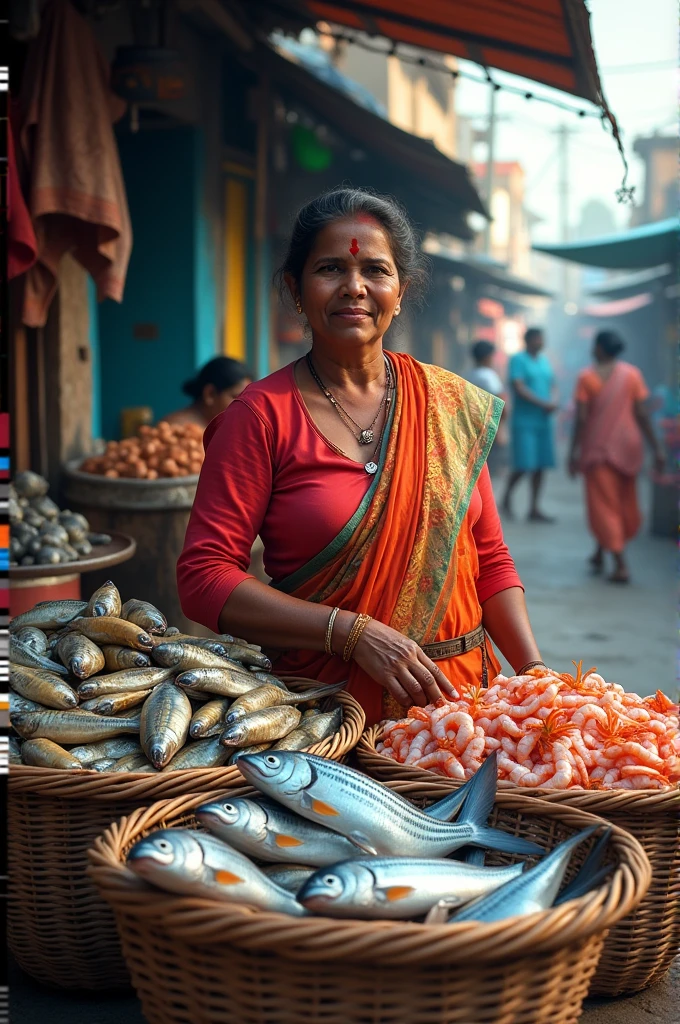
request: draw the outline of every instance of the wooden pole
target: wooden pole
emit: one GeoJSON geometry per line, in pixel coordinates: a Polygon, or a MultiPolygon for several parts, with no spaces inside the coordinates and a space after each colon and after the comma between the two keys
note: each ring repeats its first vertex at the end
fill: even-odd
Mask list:
{"type": "Polygon", "coordinates": [[[254,228],[255,248],[255,373],[259,379],[269,373],[271,273],[267,215],[269,156],[271,121],[270,113],[271,101],[270,80],[264,73],[260,78],[257,107],[257,130],[254,228]]]}

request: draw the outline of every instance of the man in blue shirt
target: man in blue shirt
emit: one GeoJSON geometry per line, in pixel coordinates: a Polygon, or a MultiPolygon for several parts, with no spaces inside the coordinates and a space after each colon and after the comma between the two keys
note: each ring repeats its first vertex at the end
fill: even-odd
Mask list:
{"type": "Polygon", "coordinates": [[[552,421],[552,414],[557,408],[554,398],[555,380],[553,369],[543,350],[545,344],[542,329],[533,327],[526,330],[525,339],[526,351],[513,356],[509,365],[509,379],[513,397],[513,406],[511,424],[511,444],[513,469],[508,481],[502,507],[504,512],[511,517],[511,495],[519,480],[527,473],[531,473],[531,502],[529,520],[537,522],[549,522],[554,521],[539,510],[539,498],[543,480],[543,470],[555,467],[552,421]]]}

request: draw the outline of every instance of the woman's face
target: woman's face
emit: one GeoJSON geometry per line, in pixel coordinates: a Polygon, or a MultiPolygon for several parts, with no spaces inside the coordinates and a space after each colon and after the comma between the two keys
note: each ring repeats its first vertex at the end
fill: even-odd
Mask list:
{"type": "Polygon", "coordinates": [[[248,378],[246,378],[230,388],[219,391],[211,384],[206,386],[203,391],[202,402],[208,416],[212,419],[229,407],[236,397],[238,397],[252,381],[248,378]]]}
{"type": "Polygon", "coordinates": [[[294,300],[299,300],[316,341],[323,341],[335,345],[355,348],[375,342],[385,334],[401,302],[405,288],[400,282],[387,234],[377,220],[360,215],[354,218],[335,221],[319,232],[303,270],[301,288],[291,277],[287,282],[294,300]]]}

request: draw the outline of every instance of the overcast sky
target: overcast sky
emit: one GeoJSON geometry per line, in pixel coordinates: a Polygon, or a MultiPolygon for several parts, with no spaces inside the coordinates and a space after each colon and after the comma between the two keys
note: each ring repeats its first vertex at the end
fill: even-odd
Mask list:
{"type": "MultiPolygon", "coordinates": [[[[589,0],[592,34],[605,95],[621,127],[631,170],[629,183],[636,184],[641,198],[643,178],[641,162],[631,148],[636,137],[653,133],[656,128],[661,134],[677,133],[676,69],[678,53],[678,23],[677,0],[589,0]]],[[[619,226],[626,227],[631,208],[618,205],[614,193],[621,183],[622,166],[614,140],[604,131],[598,119],[578,117],[543,103],[528,101],[501,91],[497,95],[496,159],[521,161],[527,176],[527,207],[544,219],[532,231],[535,242],[558,239],[558,213],[557,190],[559,167],[556,128],[564,122],[574,131],[569,141],[570,223],[577,225],[582,205],[590,199],[599,199],[608,204],[619,226]]],[[[457,98],[458,113],[474,116],[476,125],[483,127],[483,116],[488,107],[488,86],[459,79],[457,98]]],[[[578,100],[526,82],[531,91],[553,96],[582,107],[578,100]]],[[[523,80],[494,71],[495,80],[522,86],[523,80]]],[[[461,62],[461,67],[479,73],[479,69],[461,62]]],[[[483,148],[480,144],[478,156],[483,160],[483,148]]]]}

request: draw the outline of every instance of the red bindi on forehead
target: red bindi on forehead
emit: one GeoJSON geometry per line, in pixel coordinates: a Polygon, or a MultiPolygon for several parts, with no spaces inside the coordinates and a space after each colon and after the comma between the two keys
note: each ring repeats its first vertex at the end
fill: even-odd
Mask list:
{"type": "Polygon", "coordinates": [[[349,247],[349,252],[355,256],[359,253],[360,249],[356,238],[352,238],[351,243],[349,247]]]}

